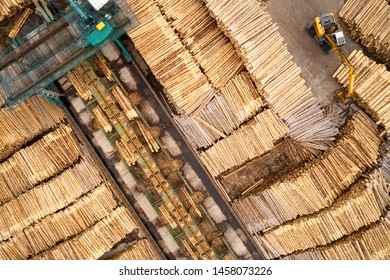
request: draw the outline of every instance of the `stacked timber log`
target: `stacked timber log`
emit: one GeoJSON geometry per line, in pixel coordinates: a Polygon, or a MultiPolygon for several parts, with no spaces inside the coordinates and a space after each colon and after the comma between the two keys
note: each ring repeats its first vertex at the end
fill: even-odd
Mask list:
{"type": "Polygon", "coordinates": [[[78,259],[86,260],[97,259],[107,252],[116,244],[137,228],[128,210],[124,206],[120,206],[113,211],[106,217],[98,222],[96,224],[80,234],[71,239],[56,246],[50,250],[34,257],[33,259],[50,260],[54,259],[57,260],[63,259],[74,260],[80,260],[78,259]],[[94,246],[95,244],[99,244],[99,246],[94,246]]]}
{"type": "MultiPolygon", "coordinates": [[[[378,64],[364,55],[362,51],[358,51],[354,50],[349,56],[349,60],[354,67],[356,72],[353,97],[360,105],[366,109],[366,110],[374,120],[383,125],[387,132],[390,132],[390,73],[383,64],[378,64]]],[[[333,75],[345,88],[348,84],[348,68],[342,64],[333,75]]]]}
{"type": "Polygon", "coordinates": [[[340,10],[339,15],[346,22],[349,27],[352,38],[361,42],[365,46],[381,60],[390,66],[390,5],[384,0],[347,0],[342,9],[340,10]]]}
{"type": "Polygon", "coordinates": [[[256,82],[257,88],[264,89],[264,97],[274,111],[285,121],[289,128],[289,135],[300,142],[304,146],[313,153],[317,153],[321,150],[326,150],[333,142],[338,131],[324,113],[316,99],[300,74],[301,70],[292,60],[292,56],[288,51],[278,30],[278,26],[272,22],[272,18],[264,9],[263,5],[256,0],[240,0],[236,1],[222,0],[203,0],[211,13],[225,33],[234,44],[254,82],[256,82]]]}
{"type": "Polygon", "coordinates": [[[339,259],[350,260],[390,260],[390,213],[387,212],[386,216],[378,222],[373,224],[368,228],[351,235],[346,238],[329,245],[307,250],[307,251],[292,254],[283,258],[292,260],[296,259],[313,260],[335,260],[339,259]]]}
{"type": "Polygon", "coordinates": [[[64,112],[47,100],[37,95],[22,103],[16,108],[14,110],[0,109],[0,160],[2,160],[21,147],[22,145],[60,123],[64,118],[64,112]]]}
{"type": "Polygon", "coordinates": [[[207,104],[210,99],[214,96],[214,90],[203,73],[197,65],[193,57],[183,45],[178,37],[172,29],[161,13],[156,3],[152,0],[134,1],[130,4],[133,10],[142,24],[128,32],[129,35],[137,49],[145,60],[153,73],[163,87],[169,100],[179,114],[189,114],[203,104],[207,104]]]}
{"type": "Polygon", "coordinates": [[[212,175],[216,176],[232,167],[238,166],[249,160],[254,158],[272,149],[275,142],[283,137],[287,133],[287,129],[284,123],[274,114],[272,110],[266,110],[260,113],[250,122],[240,128],[227,137],[221,140],[200,154],[200,159],[212,175]]]}
{"type": "Polygon", "coordinates": [[[209,103],[199,110],[195,111],[191,116],[174,116],[175,121],[181,126],[188,139],[196,148],[205,148],[213,144],[214,141],[231,133],[243,123],[252,117],[260,111],[263,105],[261,98],[259,94],[248,76],[247,72],[243,71],[228,81],[226,85],[220,89],[220,93],[215,96],[209,103]]]}
{"type": "Polygon", "coordinates": [[[119,253],[113,256],[111,259],[118,260],[157,260],[162,259],[160,255],[156,250],[149,240],[145,239],[143,239],[132,245],[127,248],[119,253]]]}
{"type": "Polygon", "coordinates": [[[0,259],[26,259],[49,249],[64,239],[68,239],[82,232],[110,214],[117,206],[117,204],[113,197],[111,192],[107,186],[103,183],[83,196],[68,207],[64,209],[47,216],[42,219],[18,232],[8,240],[0,243],[0,259]],[[16,247],[20,250],[15,250],[16,247]]]}
{"type": "Polygon", "coordinates": [[[25,192],[32,188],[37,184],[57,174],[77,161],[81,154],[79,143],[75,138],[74,134],[69,126],[63,126],[46,135],[38,141],[27,147],[18,151],[4,162],[0,164],[0,205],[25,192]]]}
{"type": "Polygon", "coordinates": [[[65,207],[101,183],[101,179],[97,171],[90,162],[83,161],[74,167],[66,170],[59,175],[48,182],[37,186],[30,190],[16,197],[10,201],[0,206],[0,213],[2,213],[0,220],[0,227],[2,230],[0,234],[0,239],[4,240],[9,238],[14,234],[42,218],[59,210],[65,207]]]}
{"type": "Polygon", "coordinates": [[[369,167],[373,166],[379,155],[379,147],[381,140],[376,127],[363,113],[358,112],[354,114],[352,118],[345,127],[343,137],[336,142],[330,149],[284,180],[276,183],[261,191],[254,190],[251,195],[233,202],[233,208],[240,217],[250,233],[255,233],[293,219],[299,216],[311,214],[331,205],[335,200],[344,191],[369,167]]]}
{"type": "Polygon", "coordinates": [[[132,105],[125,94],[119,86],[115,86],[111,91],[111,92],[117,101],[119,105],[125,113],[125,114],[129,120],[131,120],[139,116],[137,112],[132,105]]]}
{"type": "Polygon", "coordinates": [[[143,122],[138,120],[136,122],[139,129],[149,148],[152,153],[154,152],[158,152],[160,148],[160,147],[157,141],[151,134],[149,128],[147,128],[143,122]]]}
{"type": "Polygon", "coordinates": [[[31,3],[31,0],[0,0],[0,8],[1,6],[0,13],[0,21],[4,20],[5,18],[10,17],[16,14],[17,12],[18,11],[22,9],[31,3]]]}
{"type": "Polygon", "coordinates": [[[22,14],[15,23],[8,36],[11,38],[16,38],[20,31],[23,26],[27,20],[29,16],[33,13],[33,10],[29,8],[26,8],[22,14]]]}
{"type": "Polygon", "coordinates": [[[388,154],[382,159],[381,166],[381,170],[385,177],[387,182],[389,185],[390,187],[390,154],[388,154]]]}
{"type": "Polygon", "coordinates": [[[114,81],[113,77],[112,76],[112,71],[108,65],[107,66],[107,62],[104,58],[100,52],[98,52],[93,58],[93,60],[99,68],[104,74],[108,81],[114,81]]]}
{"type": "Polygon", "coordinates": [[[97,120],[100,124],[102,128],[103,128],[105,132],[111,132],[113,128],[110,122],[110,121],[105,113],[98,104],[97,106],[92,109],[92,110],[95,115],[97,120]]]}
{"type": "Polygon", "coordinates": [[[390,194],[384,178],[381,172],[376,169],[365,182],[358,183],[354,186],[344,195],[339,198],[329,207],[313,215],[297,219],[272,229],[262,234],[255,234],[254,239],[264,256],[269,259],[275,258],[295,252],[328,244],[365,226],[377,221],[381,218],[382,213],[386,212],[386,208],[390,203],[390,194]]]}
{"type": "Polygon", "coordinates": [[[67,76],[77,92],[83,100],[88,101],[92,99],[93,97],[92,91],[89,89],[87,85],[79,75],[76,69],[74,69],[67,73],[67,76]]]}
{"type": "Polygon", "coordinates": [[[131,142],[128,136],[123,136],[120,140],[116,140],[116,146],[118,150],[119,153],[124,161],[130,166],[135,164],[137,159],[132,150],[131,146],[131,142]]]}
{"type": "Polygon", "coordinates": [[[217,25],[214,19],[210,15],[208,10],[204,5],[201,0],[157,0],[162,13],[163,13],[171,25],[178,33],[184,44],[191,53],[210,81],[212,85],[219,89],[222,87],[243,68],[243,63],[241,59],[237,54],[233,46],[217,25]]]}

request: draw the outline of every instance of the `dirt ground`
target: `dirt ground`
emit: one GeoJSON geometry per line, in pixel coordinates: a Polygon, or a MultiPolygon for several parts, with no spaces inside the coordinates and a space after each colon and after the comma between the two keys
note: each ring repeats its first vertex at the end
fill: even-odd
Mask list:
{"type": "Polygon", "coordinates": [[[327,12],[333,12],[344,31],[347,42],[343,48],[347,55],[354,49],[361,49],[362,47],[354,42],[350,37],[347,27],[338,16],[338,13],[344,4],[344,0],[279,0],[270,0],[267,5],[267,11],[271,14],[273,21],[279,25],[279,31],[284,38],[289,51],[293,56],[293,60],[302,70],[302,75],[318,99],[321,105],[325,106],[330,104],[335,100],[339,101],[336,93],[340,90],[340,86],[331,76],[341,63],[338,59],[336,53],[332,52],[328,54],[321,50],[316,41],[306,33],[305,28],[306,24],[320,14],[327,12]]]}

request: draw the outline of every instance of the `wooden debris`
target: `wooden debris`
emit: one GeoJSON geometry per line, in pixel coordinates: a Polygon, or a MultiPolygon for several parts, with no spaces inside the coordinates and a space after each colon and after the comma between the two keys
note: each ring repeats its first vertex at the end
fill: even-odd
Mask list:
{"type": "Polygon", "coordinates": [[[339,259],[348,260],[388,260],[390,257],[390,213],[389,212],[378,222],[373,224],[368,228],[351,235],[346,238],[329,245],[307,250],[303,252],[292,254],[283,258],[292,260],[296,259],[313,260],[341,260],[339,259]]]}
{"type": "MultiPolygon", "coordinates": [[[[390,74],[385,65],[379,64],[365,56],[363,52],[354,50],[349,56],[349,59],[354,66],[356,74],[353,98],[366,110],[375,121],[383,125],[387,132],[390,132],[390,74]]],[[[348,83],[348,74],[347,76],[348,69],[342,64],[333,75],[345,88],[348,83]]]]}
{"type": "Polygon", "coordinates": [[[302,217],[277,227],[263,233],[257,234],[253,237],[255,242],[261,250],[263,255],[269,259],[275,258],[295,252],[328,244],[363,227],[379,220],[382,214],[390,203],[390,195],[384,178],[380,171],[376,170],[370,174],[369,179],[355,185],[344,195],[339,198],[329,207],[313,215],[302,217]]]}
{"type": "Polygon", "coordinates": [[[4,162],[0,164],[0,205],[25,192],[32,188],[37,184],[57,174],[74,163],[80,156],[82,152],[79,147],[79,143],[69,126],[61,126],[60,128],[46,135],[41,139],[29,146],[18,151],[4,162]]]}
{"type": "Polygon", "coordinates": [[[222,0],[203,0],[220,27],[234,44],[237,51],[241,56],[249,73],[259,89],[264,89],[264,97],[279,117],[284,120],[289,128],[289,135],[300,143],[313,153],[317,153],[321,150],[326,150],[333,142],[338,131],[332,122],[327,118],[316,99],[300,74],[301,70],[292,60],[292,56],[288,51],[278,30],[278,26],[272,22],[272,18],[264,9],[263,5],[256,0],[240,0],[236,1],[222,0]]]}
{"type": "Polygon", "coordinates": [[[233,167],[237,166],[270,150],[274,147],[274,142],[283,137],[287,131],[286,127],[273,112],[272,110],[265,110],[264,112],[260,113],[250,122],[234,132],[226,138],[221,140],[200,154],[200,159],[212,175],[215,176],[233,167]]]}
{"type": "Polygon", "coordinates": [[[359,41],[388,66],[390,66],[390,4],[385,0],[347,0],[338,15],[346,22],[349,27],[352,38],[359,41]]]}
{"type": "Polygon", "coordinates": [[[379,155],[379,146],[381,142],[377,129],[363,113],[358,112],[354,114],[344,130],[344,135],[326,152],[282,181],[278,182],[266,189],[241,199],[236,200],[233,204],[233,208],[240,217],[250,233],[255,233],[293,219],[299,216],[311,214],[331,205],[335,200],[345,190],[359,177],[366,168],[373,166],[379,155]]]}
{"type": "Polygon", "coordinates": [[[170,102],[180,114],[190,114],[206,101],[211,99],[214,95],[214,90],[208,82],[206,77],[196,64],[192,55],[188,52],[162,15],[156,3],[152,0],[145,1],[134,1],[130,4],[133,10],[142,24],[136,28],[129,31],[128,34],[137,48],[164,89],[170,102]]]}
{"type": "Polygon", "coordinates": [[[98,121],[106,133],[107,132],[111,132],[113,128],[107,116],[98,104],[97,106],[92,109],[92,110],[96,117],[98,121]]]}
{"type": "Polygon", "coordinates": [[[64,119],[64,112],[45,99],[40,96],[36,95],[35,96],[22,103],[16,108],[14,110],[0,109],[0,160],[2,160],[21,147],[22,145],[51,128],[55,126],[64,119]]]}
{"type": "Polygon", "coordinates": [[[233,46],[217,25],[215,21],[210,15],[208,10],[200,0],[158,0],[157,2],[162,12],[171,25],[178,33],[183,43],[191,53],[210,81],[212,85],[219,89],[222,87],[243,68],[243,63],[241,59],[237,54],[233,46]]]}
{"type": "Polygon", "coordinates": [[[27,20],[29,16],[33,13],[33,10],[29,8],[26,8],[22,14],[15,23],[8,36],[11,38],[16,38],[20,31],[23,26],[27,20]]]}
{"type": "Polygon", "coordinates": [[[118,260],[158,260],[162,259],[160,255],[155,248],[148,239],[143,239],[128,247],[124,250],[117,254],[112,257],[111,259],[118,260]]]}
{"type": "Polygon", "coordinates": [[[79,75],[76,69],[74,69],[67,73],[67,78],[68,76],[69,80],[75,88],[77,92],[83,100],[88,101],[92,99],[93,97],[92,91],[91,91],[83,80],[79,75]]]}

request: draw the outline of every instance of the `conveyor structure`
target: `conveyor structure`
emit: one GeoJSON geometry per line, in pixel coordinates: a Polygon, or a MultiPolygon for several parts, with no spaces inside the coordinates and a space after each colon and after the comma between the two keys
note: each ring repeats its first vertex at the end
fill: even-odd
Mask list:
{"type": "Polygon", "coordinates": [[[118,38],[127,31],[137,26],[138,22],[134,14],[131,10],[126,0],[82,0],[78,2],[74,0],[68,0],[70,6],[58,15],[53,22],[44,24],[27,36],[20,39],[18,43],[4,50],[0,55],[0,106],[4,106],[12,109],[31,96],[38,93],[45,96],[45,87],[65,74],[98,51],[107,44],[114,41],[119,42],[118,38]]]}

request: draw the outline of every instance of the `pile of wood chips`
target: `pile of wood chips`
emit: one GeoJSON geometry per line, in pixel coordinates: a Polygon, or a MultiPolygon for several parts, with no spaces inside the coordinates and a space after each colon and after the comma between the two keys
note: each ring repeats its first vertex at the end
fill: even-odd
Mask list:
{"type": "MultiPolygon", "coordinates": [[[[356,72],[353,97],[361,106],[365,108],[372,118],[384,127],[387,132],[390,132],[390,74],[385,65],[377,63],[366,56],[365,56],[363,52],[354,50],[349,56],[349,59],[354,67],[356,72]]],[[[337,70],[333,75],[345,88],[348,84],[348,68],[343,64],[337,70]]]]}
{"type": "Polygon", "coordinates": [[[256,233],[303,215],[312,214],[330,205],[368,168],[375,164],[379,155],[379,147],[381,140],[376,127],[363,113],[358,112],[354,114],[344,129],[342,138],[337,141],[329,150],[294,173],[283,181],[278,182],[266,189],[243,198],[236,200],[233,204],[233,208],[238,214],[250,233],[256,233]]]}
{"type": "Polygon", "coordinates": [[[384,0],[347,0],[342,9],[340,10],[339,15],[346,22],[350,29],[351,35],[354,39],[360,41],[365,46],[381,60],[390,66],[390,4],[384,0]]]}

